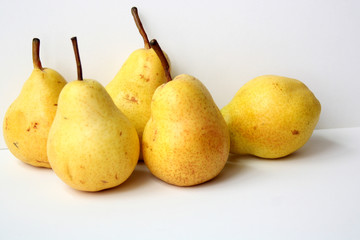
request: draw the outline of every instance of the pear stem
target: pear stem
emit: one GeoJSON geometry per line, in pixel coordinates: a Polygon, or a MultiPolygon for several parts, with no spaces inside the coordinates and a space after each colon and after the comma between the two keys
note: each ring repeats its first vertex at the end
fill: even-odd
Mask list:
{"type": "Polygon", "coordinates": [[[150,45],[156,53],[160,60],[164,69],[167,81],[168,82],[172,80],[171,74],[170,71],[168,62],[161,48],[156,39],[152,39],[150,42],[150,45]]]}
{"type": "Polygon", "coordinates": [[[151,47],[149,43],[149,42],[148,38],[141,21],[139,17],[137,8],[132,6],[131,11],[132,14],[137,27],[144,41],[144,45],[146,49],[150,49],[151,47]]]}
{"type": "Polygon", "coordinates": [[[40,40],[37,38],[33,38],[32,47],[32,51],[33,65],[35,69],[39,69],[41,70],[43,69],[42,66],[40,59],[40,40]]]}
{"type": "Polygon", "coordinates": [[[77,66],[77,72],[78,80],[82,81],[83,80],[82,69],[80,58],[78,45],[77,40],[77,38],[76,37],[72,37],[71,39],[75,55],[76,62],[77,66]]]}

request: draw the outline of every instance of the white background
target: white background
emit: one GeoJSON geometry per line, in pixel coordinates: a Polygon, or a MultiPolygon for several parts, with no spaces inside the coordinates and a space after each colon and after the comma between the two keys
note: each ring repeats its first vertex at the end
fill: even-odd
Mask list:
{"type": "Polygon", "coordinates": [[[275,74],[296,78],[304,82],[315,94],[322,104],[321,118],[317,128],[360,127],[360,112],[357,107],[360,102],[360,81],[359,77],[360,57],[360,2],[355,0],[335,1],[316,0],[290,1],[285,0],[205,1],[184,0],[180,1],[162,1],[158,0],[146,1],[77,1],[69,0],[61,1],[35,0],[29,1],[1,0],[0,15],[0,57],[1,89],[0,114],[1,120],[9,104],[17,97],[24,82],[32,72],[31,46],[32,38],[37,36],[41,41],[41,58],[44,66],[56,69],[69,81],[76,79],[76,67],[70,38],[77,35],[83,67],[84,77],[98,80],[105,85],[110,82],[130,53],[136,49],[143,47],[143,43],[130,13],[131,6],[137,6],[144,26],[150,39],[156,38],[172,60],[173,75],[185,73],[195,76],[205,84],[220,108],[227,104],[242,85],[256,76],[267,74],[275,74]]]}

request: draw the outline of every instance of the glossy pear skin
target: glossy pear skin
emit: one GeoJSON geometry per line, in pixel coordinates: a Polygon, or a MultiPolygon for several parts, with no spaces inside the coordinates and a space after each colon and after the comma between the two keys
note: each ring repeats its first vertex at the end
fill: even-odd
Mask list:
{"type": "Polygon", "coordinates": [[[200,81],[189,75],[181,74],[171,81],[159,87],[154,94],[151,106],[151,117],[145,127],[143,138],[143,154],[145,163],[153,175],[166,182],[174,185],[183,186],[190,186],[199,184],[207,181],[218,175],[226,164],[229,153],[230,143],[228,128],[220,112],[207,89],[200,81]]]}
{"type": "Polygon", "coordinates": [[[48,145],[48,156],[52,167],[56,174],[66,183],[73,188],[84,191],[97,191],[117,186],[126,180],[132,173],[137,163],[139,154],[139,140],[135,128],[125,116],[116,106],[102,85],[95,81],[86,79],[82,81],[74,81],[66,85],[60,95],[59,99],[58,110],[49,134],[48,145]]]}
{"type": "Polygon", "coordinates": [[[3,132],[6,143],[11,153],[17,158],[26,163],[34,166],[50,168],[47,155],[46,145],[49,131],[57,110],[58,97],[62,89],[66,83],[65,79],[58,73],[54,70],[47,68],[40,69],[35,67],[30,76],[24,84],[22,89],[19,95],[16,99],[10,106],[6,112],[3,124],[3,132]]]}
{"type": "Polygon", "coordinates": [[[231,153],[240,154],[250,154],[264,158],[278,158],[286,156],[301,148],[308,140],[311,136],[320,116],[321,106],[318,100],[305,84],[298,80],[285,77],[270,75],[264,75],[256,78],[246,83],[236,94],[230,103],[221,110],[229,128],[231,139],[231,153]]]}
{"type": "Polygon", "coordinates": [[[158,57],[153,49],[139,49],[133,52],[125,62],[120,70],[111,82],[106,87],[106,89],[114,101],[116,105],[129,119],[134,125],[137,131],[140,140],[141,140],[144,128],[150,117],[150,106],[152,97],[157,87],[161,85],[167,81],[163,67],[158,57]]]}

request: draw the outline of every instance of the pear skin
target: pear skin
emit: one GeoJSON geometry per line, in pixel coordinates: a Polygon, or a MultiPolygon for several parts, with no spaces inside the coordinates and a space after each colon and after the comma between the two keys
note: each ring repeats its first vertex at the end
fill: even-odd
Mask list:
{"type": "Polygon", "coordinates": [[[221,111],[229,128],[231,140],[231,148],[230,152],[236,154],[249,154],[264,158],[280,158],[288,155],[294,152],[300,148],[309,140],[318,121],[320,116],[321,108],[320,102],[304,83],[298,80],[290,78],[272,75],[265,75],[256,78],[246,83],[236,94],[229,104],[224,107],[221,111]]]}
{"type": "MultiPolygon", "coordinates": [[[[144,41],[144,48],[136,50],[130,55],[114,78],[106,87],[106,89],[114,101],[116,105],[129,119],[134,125],[137,131],[140,140],[141,140],[144,128],[150,117],[150,110],[151,100],[156,88],[167,81],[163,67],[157,55],[150,45],[145,31],[140,20],[136,7],[132,7],[131,11],[133,15],[135,22],[144,41]]],[[[139,158],[142,159],[141,153],[139,158]]]]}
{"type": "Polygon", "coordinates": [[[116,105],[129,119],[134,125],[141,140],[144,127],[150,117],[150,108],[152,96],[158,86],[159,86],[166,82],[165,74],[160,61],[154,50],[150,48],[151,49],[138,49],[131,54],[115,77],[106,87],[106,89],[114,101],[116,105]]]}
{"type": "Polygon", "coordinates": [[[139,140],[135,129],[131,123],[125,116],[116,106],[104,88],[97,81],[85,79],[81,81],[74,81],[66,85],[60,95],[59,100],[58,110],[49,134],[48,145],[48,155],[52,168],[59,178],[74,189],[85,191],[97,191],[118,186],[128,178],[134,170],[138,160],[139,152],[139,140]]]}
{"type": "Polygon", "coordinates": [[[230,140],[228,129],[226,124],[220,112],[207,89],[200,81],[189,75],[182,74],[178,76],[171,81],[159,87],[154,93],[151,108],[151,117],[145,127],[142,141],[143,145],[143,154],[145,163],[153,175],[168,183],[179,186],[190,186],[200,184],[210,180],[217,176],[225,166],[229,154],[230,140]]]}
{"type": "Polygon", "coordinates": [[[46,145],[49,131],[56,113],[59,95],[66,82],[64,78],[57,72],[49,68],[42,68],[39,57],[39,40],[34,38],[33,43],[34,64],[34,68],[30,76],[25,82],[19,95],[16,99],[10,106],[6,112],[3,124],[3,132],[6,143],[10,151],[15,157],[28,164],[38,167],[51,168],[48,161],[46,145]]]}

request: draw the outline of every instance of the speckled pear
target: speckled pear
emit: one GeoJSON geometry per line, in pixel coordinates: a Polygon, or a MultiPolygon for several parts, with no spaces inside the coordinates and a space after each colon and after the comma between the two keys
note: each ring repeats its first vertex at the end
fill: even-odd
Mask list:
{"type": "Polygon", "coordinates": [[[39,52],[40,40],[34,37],[33,42],[33,60],[34,68],[30,76],[24,84],[20,94],[8,109],[5,115],[3,125],[3,132],[5,141],[11,153],[20,160],[28,164],[38,167],[51,168],[48,161],[46,145],[49,131],[57,110],[58,97],[62,89],[66,83],[65,79],[57,72],[49,68],[43,68],[40,61],[39,52]]]}
{"type": "MultiPolygon", "coordinates": [[[[48,155],[51,166],[58,177],[74,189],[85,191],[98,191],[114,187],[119,185],[129,178],[137,163],[139,155],[139,140],[135,128],[122,112],[118,109],[105,89],[101,84],[94,80],[86,79],[82,79],[81,71],[78,67],[78,80],[68,83],[64,88],[59,97],[58,108],[53,124],[50,130],[48,141],[48,155]]],[[[77,49],[76,38],[73,38],[74,49],[77,49]]],[[[77,57],[78,64],[81,60],[77,57]]]]}
{"type": "MultiPolygon", "coordinates": [[[[189,75],[181,74],[165,84],[161,85],[155,92],[152,99],[151,110],[151,116],[145,127],[142,141],[143,145],[143,154],[145,163],[153,175],[168,183],[179,186],[191,186],[203,183],[212,179],[218,175],[225,166],[229,154],[230,142],[229,134],[227,126],[220,112],[206,87],[197,79],[189,75]]],[[[154,47],[159,48],[157,42],[153,40],[151,43],[154,47]]]]}
{"type": "Polygon", "coordinates": [[[130,55],[114,78],[106,87],[106,89],[119,109],[125,114],[134,125],[137,131],[140,141],[141,139],[146,122],[150,119],[150,107],[152,96],[158,86],[159,86],[167,81],[163,67],[157,55],[150,45],[145,31],[140,20],[136,6],[131,9],[136,24],[144,41],[144,47],[135,51],[130,55]]]}
{"type": "Polygon", "coordinates": [[[224,107],[221,111],[228,125],[231,138],[231,153],[238,154],[249,154],[264,158],[280,158],[288,155],[294,152],[303,146],[311,136],[320,116],[321,108],[320,102],[304,83],[298,80],[290,78],[272,75],[265,75],[256,78],[246,83],[236,94],[229,104],[224,107]]]}

